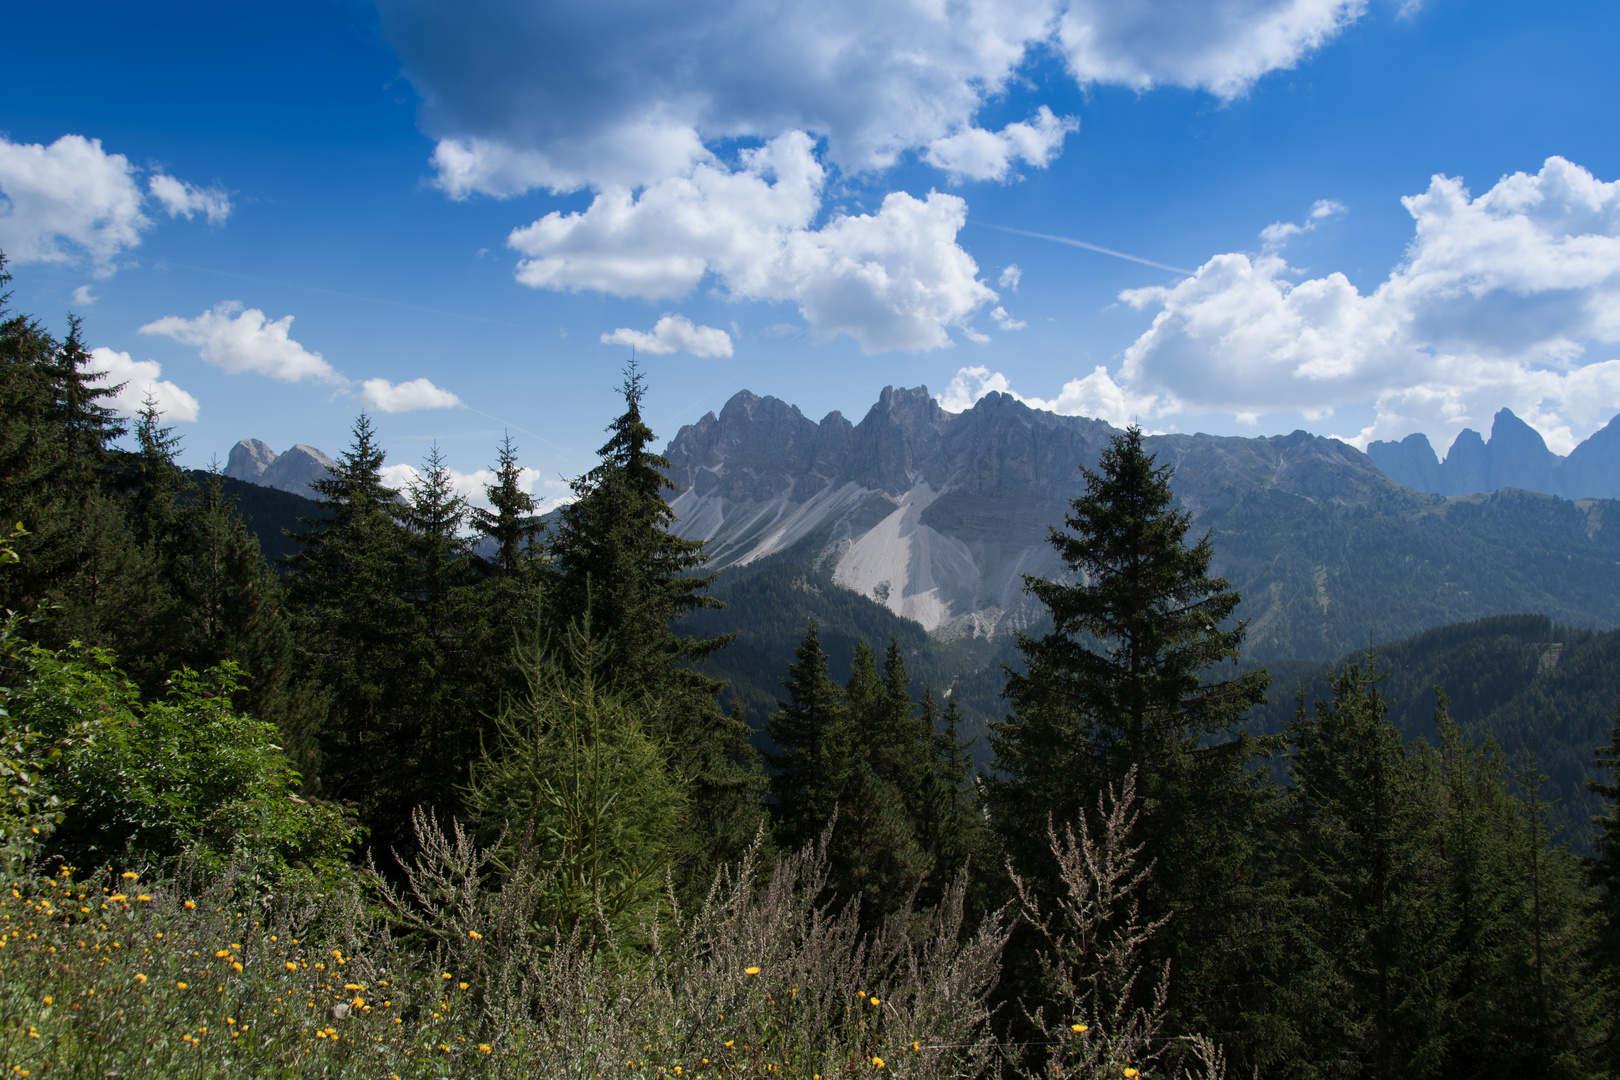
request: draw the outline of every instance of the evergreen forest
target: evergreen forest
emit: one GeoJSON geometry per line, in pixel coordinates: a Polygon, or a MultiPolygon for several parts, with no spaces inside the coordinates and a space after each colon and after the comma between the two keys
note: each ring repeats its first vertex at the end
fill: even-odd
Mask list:
{"type": "Polygon", "coordinates": [[[1135,427],[1117,436],[1050,537],[1070,574],[1026,582],[1049,616],[1003,644],[938,642],[792,559],[717,574],[698,543],[675,535],[667,467],[641,411],[646,377],[632,363],[594,468],[573,481],[573,501],[543,517],[521,481],[521,449],[510,437],[491,449],[494,478],[478,506],[460,495],[437,448],[404,492],[382,482],[386,451],[365,414],[312,501],[181,468],[178,437],[152,403],[131,420],[113,412],[74,319],[59,328],[0,306],[0,859],[0,1067],[13,1076],[768,1078],[957,1077],[1598,1078],[1620,1073],[1620,698],[1615,637],[1526,614],[1446,627],[1334,661],[1255,662],[1230,584],[1135,427]]]}

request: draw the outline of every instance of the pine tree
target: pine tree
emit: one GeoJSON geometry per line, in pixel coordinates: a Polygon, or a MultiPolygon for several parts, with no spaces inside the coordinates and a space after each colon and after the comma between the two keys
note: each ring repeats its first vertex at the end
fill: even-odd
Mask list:
{"type": "Polygon", "coordinates": [[[730,641],[732,634],[703,639],[679,633],[679,620],[694,611],[721,606],[706,592],[716,575],[703,573],[704,545],[673,533],[676,518],[664,495],[677,490],[664,475],[670,463],[652,450],[654,435],[640,414],[646,383],[633,364],[622,386],[626,409],[609,427],[611,437],[599,452],[600,464],[572,485],[577,500],[561,510],[544,579],[545,612],[554,640],[588,616],[609,689],[643,695],[658,704],[648,730],[664,743],[671,767],[689,787],[690,818],[679,836],[688,849],[675,862],[680,885],[687,893],[706,887],[714,862],[740,858],[761,824],[763,780],[746,726],[722,710],[716,698],[723,685],[701,671],[701,661],[730,641]]]}
{"type": "MultiPolygon", "coordinates": [[[[1605,801],[1603,813],[1593,819],[1595,855],[1587,863],[1587,880],[1597,892],[1599,907],[1599,935],[1593,955],[1602,970],[1608,972],[1608,991],[1613,996],[1619,989],[1617,975],[1620,971],[1620,712],[1616,712],[1608,744],[1594,750],[1594,765],[1605,779],[1588,781],[1588,787],[1605,801]]],[[[1620,1075],[1620,1015],[1612,1005],[1617,999],[1611,996],[1604,1050],[1610,1076],[1620,1075]]]]}
{"type": "Polygon", "coordinates": [[[508,432],[499,448],[494,480],[484,488],[493,511],[474,506],[471,510],[473,526],[495,545],[495,562],[501,574],[510,577],[523,575],[538,554],[536,542],[545,525],[536,514],[534,499],[523,487],[516,447],[508,432]]]}
{"type": "Polygon", "coordinates": [[[777,750],[764,756],[770,771],[769,787],[778,843],[793,851],[817,839],[848,785],[854,740],[839,688],[829,675],[829,661],[821,646],[818,623],[811,619],[783,684],[789,696],[768,720],[766,730],[777,750]]]}
{"type": "Polygon", "coordinates": [[[1388,717],[1375,672],[1353,664],[1334,677],[1332,702],[1318,701],[1313,715],[1300,706],[1291,728],[1290,792],[1282,870],[1289,886],[1288,941],[1279,965],[1271,1043],[1258,1065],[1262,1072],[1307,1077],[1419,1077],[1444,1075],[1454,928],[1435,820],[1436,791],[1426,754],[1410,754],[1388,717]]]}
{"type": "Polygon", "coordinates": [[[1227,582],[1208,573],[1213,552],[1207,537],[1188,547],[1189,515],[1173,508],[1169,466],[1157,466],[1134,426],[1111,441],[1096,472],[1084,468],[1085,492],[1073,501],[1063,530],[1051,529],[1051,540],[1071,575],[1070,581],[1025,577],[1026,589],[1048,608],[1054,629],[1040,638],[1018,637],[1027,670],[1007,674],[1011,716],[990,726],[998,774],[987,779],[990,813],[1018,872],[1032,883],[1049,876],[1046,822],[1069,823],[1095,807],[1098,795],[1136,769],[1143,806],[1135,838],[1156,867],[1143,900],[1144,919],[1174,918],[1153,943],[1157,955],[1173,960],[1172,1020],[1188,1030],[1232,1030],[1232,1015],[1250,991],[1234,988],[1244,978],[1241,940],[1254,916],[1254,838],[1273,794],[1252,762],[1269,748],[1236,727],[1246,710],[1262,701],[1269,678],[1262,670],[1205,681],[1240,655],[1244,625],[1226,625],[1240,598],[1227,582]]]}
{"type": "Polygon", "coordinates": [[[354,443],[340,455],[332,474],[314,482],[320,513],[304,522],[309,530],[293,537],[306,546],[291,560],[290,598],[300,618],[299,639],[302,672],[328,689],[328,712],[318,731],[320,792],[355,803],[380,852],[406,840],[409,810],[417,804],[422,772],[418,673],[411,659],[417,631],[408,540],[396,491],[382,484],[381,469],[385,459],[368,416],[362,413],[353,427],[354,443]]]}

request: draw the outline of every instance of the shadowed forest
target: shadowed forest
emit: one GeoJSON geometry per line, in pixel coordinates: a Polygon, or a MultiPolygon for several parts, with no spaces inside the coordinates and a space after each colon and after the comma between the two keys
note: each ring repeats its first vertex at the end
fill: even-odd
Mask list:
{"type": "Polygon", "coordinates": [[[774,608],[818,581],[759,572],[731,589],[706,568],[702,544],[673,535],[669,488],[633,366],[595,468],[573,482],[573,501],[543,521],[520,481],[519,447],[501,443],[485,509],[460,497],[437,449],[404,493],[381,483],[385,451],[364,414],[308,517],[267,553],[219,474],[188,474],[177,464],[178,438],[152,406],[130,423],[110,411],[75,321],[58,337],[32,316],[0,310],[0,612],[0,858],[0,1060],[9,1076],[738,1077],[1605,1077],[1616,1073],[1620,725],[1556,732],[1556,761],[1499,748],[1533,745],[1548,713],[1620,706],[1602,675],[1535,682],[1532,673],[1606,671],[1607,637],[1525,616],[1445,630],[1351,661],[1270,672],[1246,661],[1238,592],[1220,577],[1135,427],[1116,438],[1052,537],[1070,575],[1027,582],[1051,621],[1017,639],[1015,664],[974,657],[972,680],[936,685],[909,672],[910,644],[810,622],[780,629],[798,643],[773,698],[728,689],[716,659],[739,647],[718,596],[774,608]],[[968,732],[963,698],[1000,718],[968,732]]]}

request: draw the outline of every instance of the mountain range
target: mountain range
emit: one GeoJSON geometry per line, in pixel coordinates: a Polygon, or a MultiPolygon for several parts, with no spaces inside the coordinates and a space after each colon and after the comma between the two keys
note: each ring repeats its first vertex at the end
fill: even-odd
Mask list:
{"type": "Polygon", "coordinates": [[[1368,446],[1367,454],[1388,476],[1418,491],[1444,495],[1487,493],[1510,487],[1546,493],[1570,499],[1620,497],[1620,416],[1578,445],[1566,458],[1553,453],[1536,430],[1504,407],[1495,415],[1489,442],[1473,429],[1462,430],[1441,462],[1425,434],[1413,434],[1400,441],[1375,441],[1368,446]]]}
{"type": "MultiPolygon", "coordinates": [[[[947,413],[922,387],[886,390],[859,424],[833,413],[816,423],[785,402],[744,392],[675,435],[668,448],[680,534],[707,541],[715,567],[744,568],[763,560],[786,559],[829,572],[833,583],[863,595],[944,640],[1030,625],[1041,613],[1022,589],[1024,574],[1050,577],[1065,572],[1047,539],[1116,430],[1103,421],[1038,411],[1009,396],[992,392],[963,413],[947,413]]],[[[1263,439],[1176,434],[1150,436],[1145,445],[1174,472],[1170,483],[1181,507],[1194,517],[1194,535],[1211,535],[1215,569],[1240,589],[1255,657],[1327,660],[1375,640],[1393,640],[1446,623],[1516,612],[1539,612],[1567,625],[1601,627],[1620,625],[1620,529],[1604,529],[1618,509],[1607,500],[1570,501],[1518,490],[1449,498],[1418,492],[1391,479],[1371,458],[1341,441],[1300,432],[1263,439]]]]}

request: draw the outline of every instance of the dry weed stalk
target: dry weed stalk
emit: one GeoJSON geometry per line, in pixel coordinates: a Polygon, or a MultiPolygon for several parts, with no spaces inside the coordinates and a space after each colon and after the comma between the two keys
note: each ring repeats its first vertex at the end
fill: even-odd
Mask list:
{"type": "MultiPolygon", "coordinates": [[[[1090,1078],[1151,1077],[1165,1061],[1172,1041],[1161,1035],[1169,987],[1170,963],[1149,970],[1141,955],[1144,946],[1169,918],[1143,924],[1137,897],[1154,864],[1140,865],[1141,846],[1128,841],[1138,819],[1134,767],[1119,786],[1098,794],[1096,836],[1084,817],[1060,831],[1048,821],[1049,847],[1057,863],[1059,888],[1052,914],[1044,912],[1036,890],[1008,866],[1017,894],[1021,917],[1033,927],[1043,943],[1039,954],[1048,975],[1052,1012],[1045,1005],[1023,1012],[1049,1051],[1040,1072],[1026,1075],[1090,1078]]],[[[1187,1044],[1185,1057],[1197,1072],[1176,1071],[1178,1076],[1223,1080],[1224,1064],[1219,1047],[1201,1035],[1178,1040],[1187,1044]]]]}

